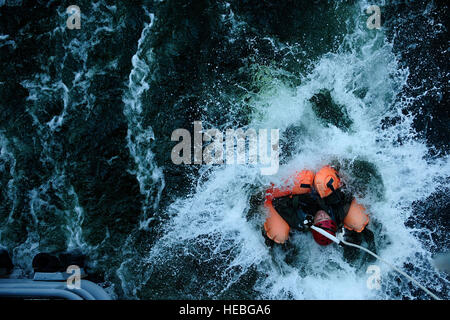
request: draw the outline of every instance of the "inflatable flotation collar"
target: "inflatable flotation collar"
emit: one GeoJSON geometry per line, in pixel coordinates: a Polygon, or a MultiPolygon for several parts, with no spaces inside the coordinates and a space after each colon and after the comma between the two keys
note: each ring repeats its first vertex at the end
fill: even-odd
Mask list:
{"type": "Polygon", "coordinates": [[[264,204],[264,205],[268,210],[267,218],[264,224],[264,227],[267,237],[277,243],[282,244],[288,239],[289,235],[290,228],[286,221],[282,218],[274,208],[272,204],[272,200],[267,199],[264,204]]]}
{"type": "Polygon", "coordinates": [[[314,186],[316,190],[319,194],[321,198],[325,198],[331,194],[341,186],[340,179],[339,175],[335,169],[328,165],[320,169],[315,176],[314,181],[314,186]]]}
{"type": "Polygon", "coordinates": [[[264,226],[268,239],[269,238],[277,243],[281,244],[288,240],[290,228],[288,224],[273,207],[272,200],[275,198],[286,196],[291,196],[297,194],[301,194],[310,193],[314,178],[314,172],[308,170],[304,170],[296,174],[285,182],[285,186],[278,188],[274,188],[273,184],[266,192],[266,198],[264,205],[268,210],[267,217],[264,226]],[[290,188],[287,184],[289,183],[292,177],[295,183],[290,188]]]}
{"type": "Polygon", "coordinates": [[[309,170],[304,170],[297,173],[288,179],[284,182],[284,186],[278,188],[274,188],[273,183],[271,188],[266,191],[266,199],[270,199],[277,198],[285,196],[292,196],[292,195],[309,193],[311,192],[314,180],[314,172],[309,170]],[[293,187],[292,184],[292,179],[293,181],[293,187]]]}
{"type": "Polygon", "coordinates": [[[358,232],[362,232],[365,227],[370,221],[368,214],[366,212],[366,208],[362,205],[357,203],[355,199],[353,199],[347,214],[344,220],[344,227],[351,230],[358,232]]]}

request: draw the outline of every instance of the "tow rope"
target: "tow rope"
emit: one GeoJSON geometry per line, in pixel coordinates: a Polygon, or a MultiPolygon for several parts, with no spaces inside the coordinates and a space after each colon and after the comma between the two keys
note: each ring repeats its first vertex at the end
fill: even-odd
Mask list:
{"type": "Polygon", "coordinates": [[[403,271],[377,255],[368,249],[350,242],[348,242],[342,239],[338,239],[338,238],[332,235],[321,228],[312,225],[311,228],[329,239],[338,244],[342,246],[343,245],[351,246],[357,248],[366,252],[383,262],[415,284],[436,300],[442,300],[426,288],[417,281],[411,277],[403,271]]]}

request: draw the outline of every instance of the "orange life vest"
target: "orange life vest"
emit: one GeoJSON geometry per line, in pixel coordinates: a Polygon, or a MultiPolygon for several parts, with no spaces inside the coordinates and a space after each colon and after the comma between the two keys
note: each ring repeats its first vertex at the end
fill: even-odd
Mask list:
{"type": "Polygon", "coordinates": [[[316,191],[317,191],[321,198],[324,198],[328,196],[336,190],[341,186],[340,178],[336,170],[328,165],[320,169],[316,174],[314,180],[314,187],[316,191]]]}
{"type": "Polygon", "coordinates": [[[303,194],[311,192],[311,190],[314,178],[314,172],[308,170],[304,170],[293,175],[293,185],[289,186],[290,178],[286,181],[284,186],[279,188],[274,188],[273,186],[266,191],[266,199],[264,205],[268,210],[267,218],[264,224],[264,228],[268,237],[277,243],[283,244],[288,239],[290,228],[286,221],[282,218],[274,208],[271,201],[275,198],[286,196],[291,196],[297,194],[303,194]]]}
{"type": "Polygon", "coordinates": [[[348,229],[353,231],[360,232],[366,227],[370,220],[368,215],[366,212],[366,208],[362,205],[357,203],[355,199],[353,199],[347,214],[344,220],[344,227],[348,229]]]}

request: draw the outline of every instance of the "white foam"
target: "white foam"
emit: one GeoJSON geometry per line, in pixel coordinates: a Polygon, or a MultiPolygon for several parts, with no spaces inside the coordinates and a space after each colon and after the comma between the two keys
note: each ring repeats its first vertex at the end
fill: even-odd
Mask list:
{"type": "Polygon", "coordinates": [[[147,53],[142,44],[150,37],[152,28],[155,18],[153,14],[146,12],[151,21],[145,25],[138,43],[138,48],[136,53],[132,58],[133,69],[131,71],[129,76],[128,89],[123,98],[124,105],[124,113],[128,122],[127,143],[130,154],[134,160],[136,168],[129,172],[135,175],[139,183],[141,193],[145,196],[145,201],[143,204],[143,214],[140,224],[140,228],[146,229],[149,222],[152,218],[154,209],[158,207],[161,194],[165,186],[163,171],[156,163],[154,159],[154,153],[149,146],[149,142],[155,139],[152,126],[143,126],[142,107],[142,96],[149,88],[148,82],[150,81],[152,74],[151,66],[153,59],[153,52],[147,53]],[[156,198],[152,193],[156,187],[156,198]]]}
{"type": "MultiPolygon", "coordinates": [[[[385,199],[381,201],[370,198],[358,199],[368,207],[373,220],[382,223],[382,234],[389,238],[390,244],[380,249],[380,256],[400,266],[418,253],[426,257],[431,255],[404,223],[412,213],[411,205],[414,201],[425,198],[440,187],[435,180],[450,173],[447,157],[431,162],[426,160],[427,149],[424,141],[416,139],[412,130],[412,115],[401,115],[400,123],[382,130],[380,120],[386,116],[400,115],[401,105],[394,100],[406,83],[408,72],[399,68],[391,44],[384,41],[382,31],[375,35],[369,35],[356,24],[355,29],[345,40],[346,47],[350,45],[351,50],[344,49],[344,44],[337,54],[327,54],[319,59],[310,73],[301,77],[301,85],[294,89],[277,82],[250,102],[256,110],[249,127],[279,128],[282,132],[291,125],[305,125],[305,134],[299,138],[297,153],[273,178],[261,177],[255,168],[241,166],[212,168],[209,177],[187,199],[177,199],[168,210],[172,218],[163,237],[152,248],[147,261],[170,262],[172,253],[170,248],[213,235],[213,239],[208,238],[209,251],[203,259],[210,259],[225,252],[229,254],[229,266],[217,266],[226,270],[238,265],[240,271],[225,279],[224,291],[253,265],[265,276],[259,279],[254,289],[258,297],[271,298],[318,299],[370,299],[384,297],[386,293],[369,289],[366,284],[367,276],[364,270],[358,270],[343,259],[341,249],[334,246],[320,247],[315,244],[309,234],[295,235],[291,241],[299,248],[300,253],[293,265],[286,264],[282,254],[275,256],[275,264],[268,248],[264,245],[260,230],[264,217],[263,209],[260,216],[248,221],[246,217],[251,192],[247,184],[260,185],[262,189],[272,181],[279,181],[293,171],[304,168],[317,169],[334,158],[341,159],[365,158],[376,166],[382,178],[385,188],[385,199]],[[345,132],[333,126],[324,126],[314,114],[309,99],[321,89],[329,90],[335,102],[344,106],[353,123],[350,131],[345,132]],[[364,98],[356,97],[354,90],[363,88],[368,90],[364,98]],[[404,138],[403,144],[397,143],[398,136],[404,138]]],[[[389,281],[388,268],[381,266],[383,281],[389,281]]],[[[423,274],[422,282],[434,275],[423,274]]],[[[186,255],[191,250],[186,247],[186,255]]]]}

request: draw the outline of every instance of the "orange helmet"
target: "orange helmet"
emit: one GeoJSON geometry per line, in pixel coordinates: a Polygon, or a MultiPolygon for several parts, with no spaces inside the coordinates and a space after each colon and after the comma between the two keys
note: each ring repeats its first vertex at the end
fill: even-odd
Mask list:
{"type": "Polygon", "coordinates": [[[316,190],[319,194],[322,199],[328,196],[336,190],[341,186],[340,179],[339,175],[335,169],[328,165],[329,166],[325,166],[316,173],[314,180],[314,186],[316,190]]]}

